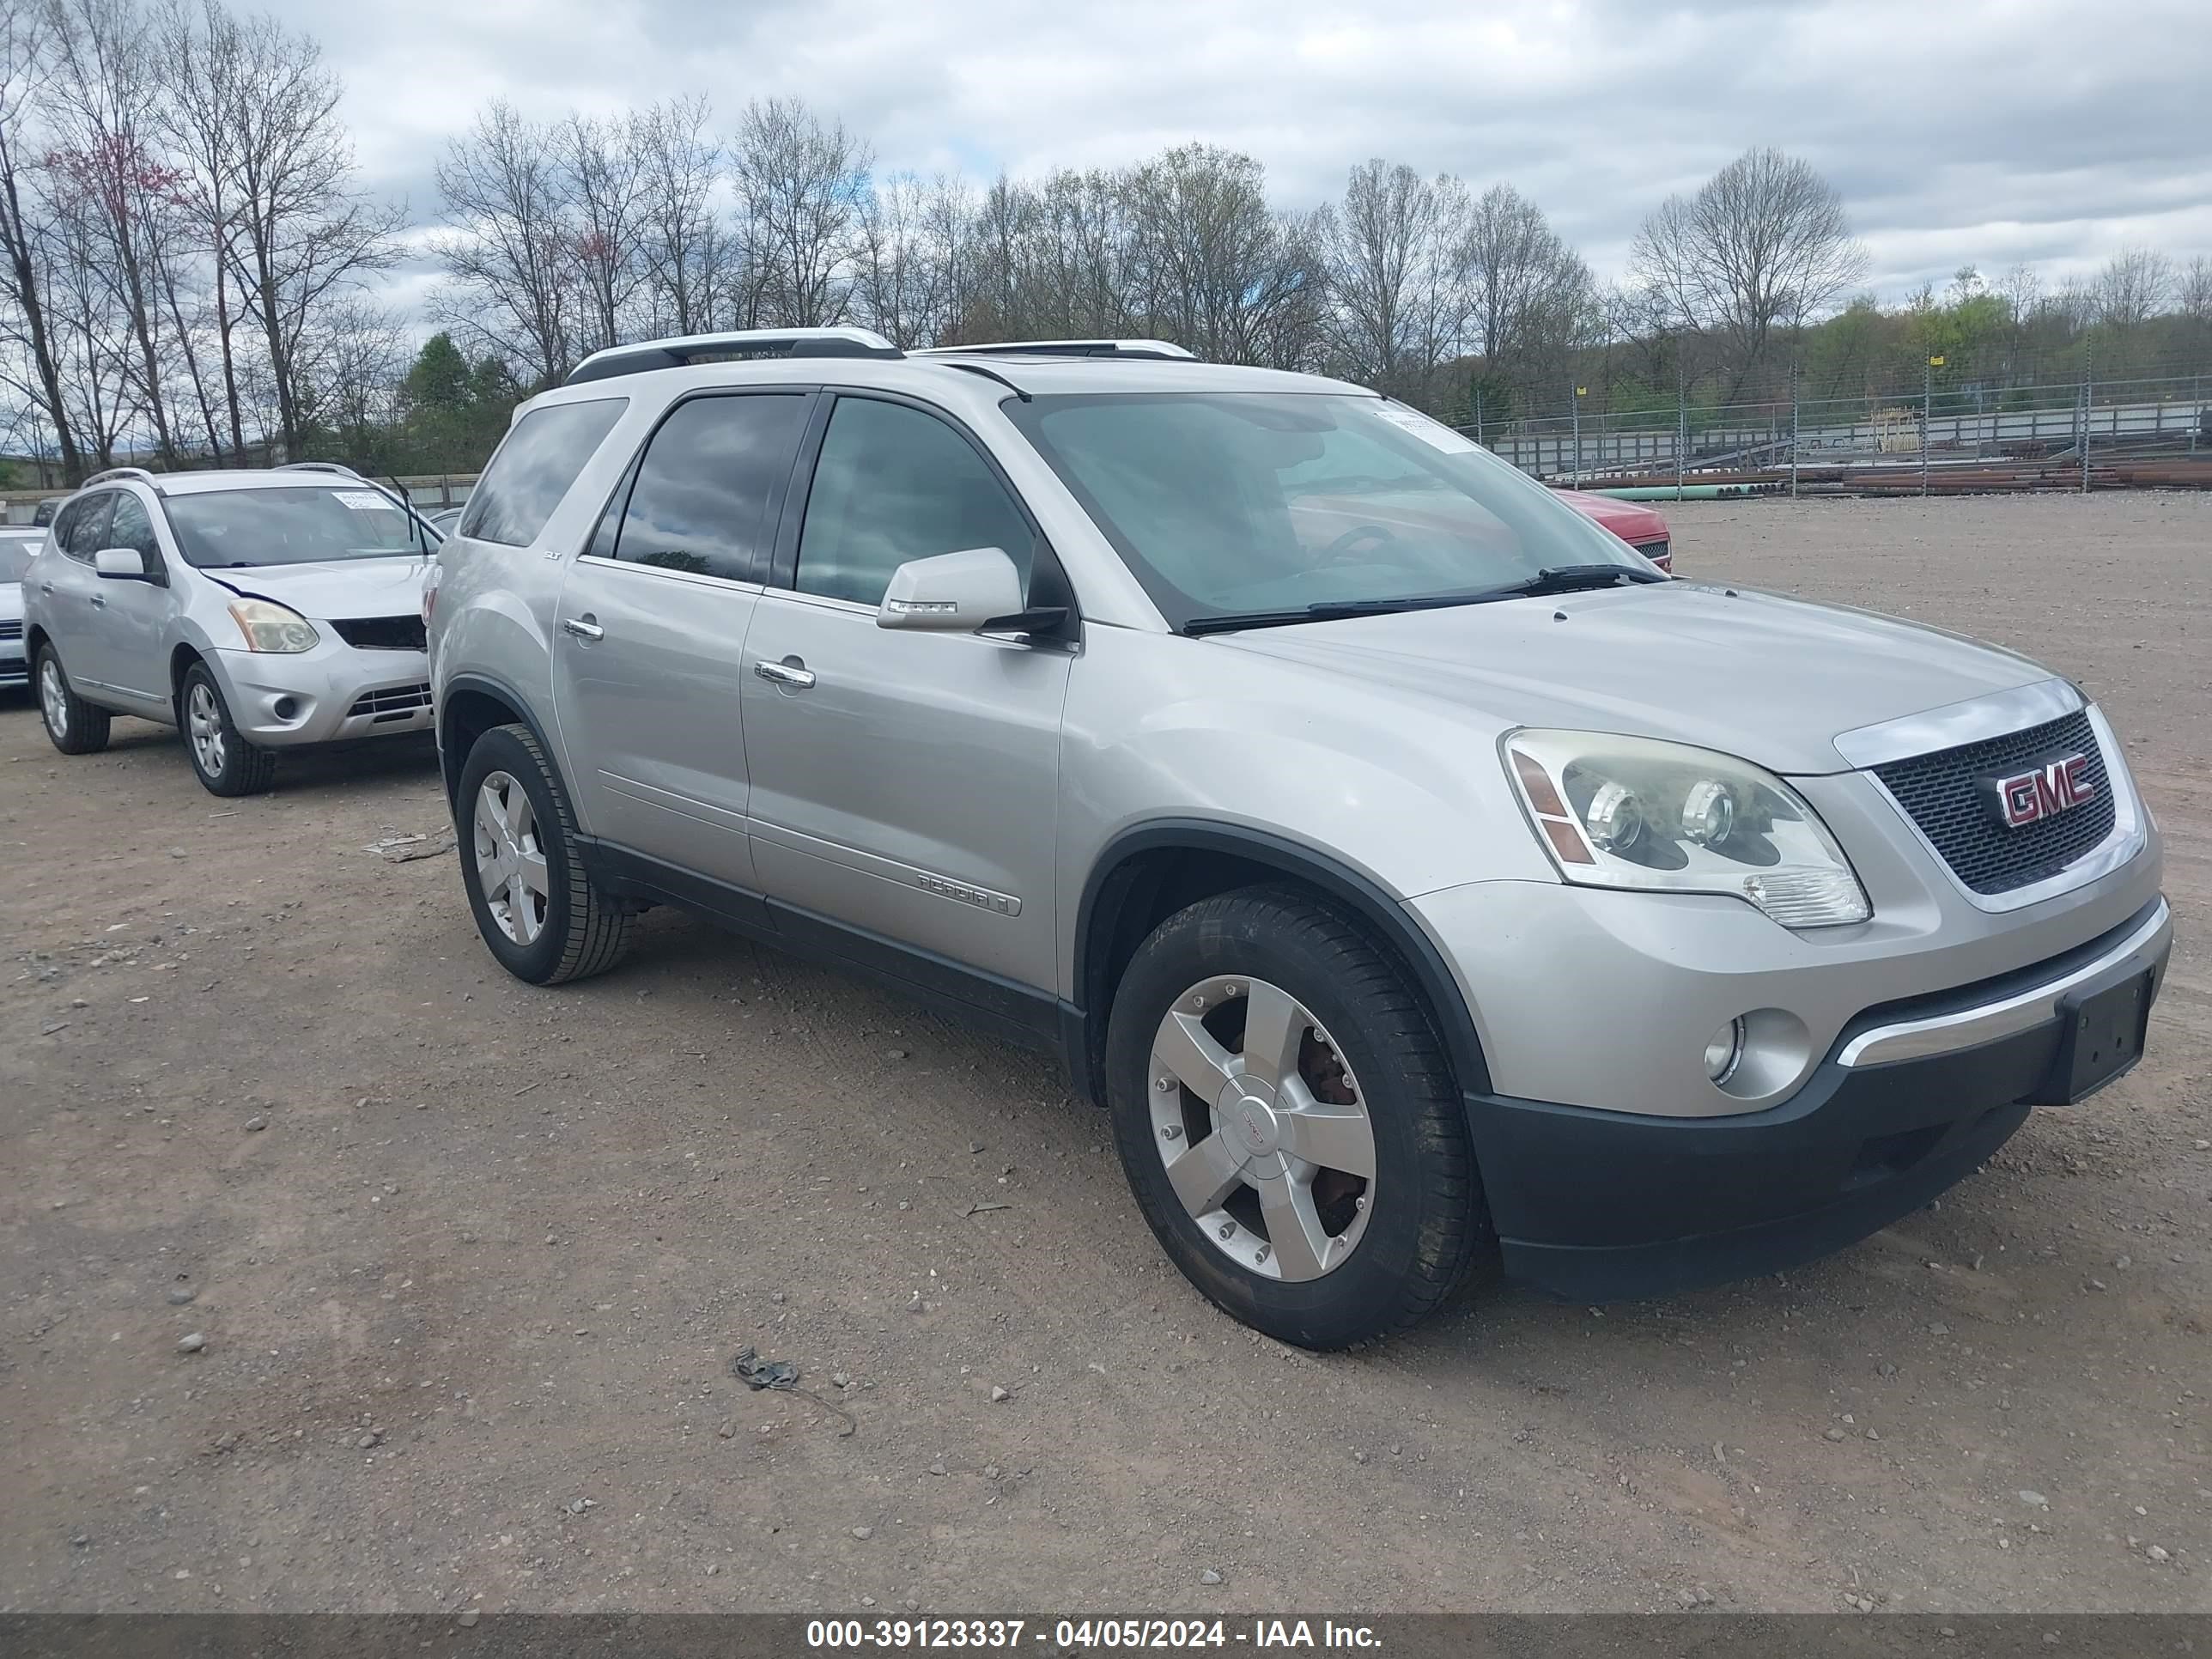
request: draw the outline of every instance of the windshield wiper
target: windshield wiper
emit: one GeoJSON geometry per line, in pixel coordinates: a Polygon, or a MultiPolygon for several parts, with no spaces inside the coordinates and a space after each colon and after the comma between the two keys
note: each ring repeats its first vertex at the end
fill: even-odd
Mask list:
{"type": "Polygon", "coordinates": [[[1607,563],[1588,563],[1545,568],[1524,580],[1491,590],[1488,598],[1510,598],[1558,594],[1613,586],[1623,580],[1637,584],[1655,583],[1669,580],[1657,572],[1607,563]]]}
{"type": "Polygon", "coordinates": [[[1547,568],[1521,581],[1492,588],[1443,593],[1317,602],[1303,607],[1196,617],[1184,624],[1182,632],[1193,636],[1220,632],[1491,603],[1512,599],[1564,593],[1611,586],[1622,580],[1638,584],[1667,581],[1665,575],[1626,566],[1594,563],[1547,568]]]}
{"type": "Polygon", "coordinates": [[[1182,633],[1194,636],[1218,632],[1434,609],[1481,603],[1498,596],[1488,591],[1472,591],[1464,592],[1322,601],[1299,607],[1196,617],[1183,624],[1182,633]]]}

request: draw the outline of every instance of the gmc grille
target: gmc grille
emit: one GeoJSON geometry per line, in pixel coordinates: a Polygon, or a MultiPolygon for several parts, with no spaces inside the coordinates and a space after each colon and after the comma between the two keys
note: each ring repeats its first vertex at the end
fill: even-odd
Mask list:
{"type": "Polygon", "coordinates": [[[423,650],[426,646],[425,625],[418,615],[337,620],[330,624],[347,644],[357,648],[423,650]]]}
{"type": "Polygon", "coordinates": [[[2056,874],[2106,840],[2115,827],[2117,807],[2101,748],[2085,710],[2014,733],[1876,767],[1875,773],[1966,886],[1984,896],[2008,893],[2056,874]],[[2014,775],[2057,757],[2077,752],[2088,757],[2084,776],[2094,792],[2077,805],[2018,828],[2006,828],[1993,814],[1981,784],[1985,778],[2014,775]]]}

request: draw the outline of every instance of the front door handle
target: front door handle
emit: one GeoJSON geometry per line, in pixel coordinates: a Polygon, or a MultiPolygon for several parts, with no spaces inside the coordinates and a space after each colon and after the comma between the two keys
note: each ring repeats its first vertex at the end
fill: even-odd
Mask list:
{"type": "Polygon", "coordinates": [[[106,602],[104,598],[95,594],[89,597],[89,603],[94,609],[105,609],[106,602]]]}
{"type": "Polygon", "coordinates": [[[592,620],[588,613],[582,618],[564,618],[561,624],[562,629],[574,636],[586,641],[598,641],[604,638],[605,629],[592,620]]]}
{"type": "Polygon", "coordinates": [[[763,659],[757,659],[754,670],[757,675],[775,684],[797,689],[810,689],[817,682],[816,674],[805,667],[802,659],[793,657],[777,661],[763,659]]]}
{"type": "Polygon", "coordinates": [[[50,582],[41,582],[41,594],[46,597],[52,597],[55,591],[53,585],[50,582]]]}

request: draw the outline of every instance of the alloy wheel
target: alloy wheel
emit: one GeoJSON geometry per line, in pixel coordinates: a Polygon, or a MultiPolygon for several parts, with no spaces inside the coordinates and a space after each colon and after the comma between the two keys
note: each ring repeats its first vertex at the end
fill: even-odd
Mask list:
{"type": "Polygon", "coordinates": [[[196,760],[204,775],[220,779],[228,758],[222,714],[212,687],[204,681],[196,680],[191,686],[186,697],[186,729],[196,760]]]}
{"type": "Polygon", "coordinates": [[[68,737],[67,692],[57,661],[50,653],[42,658],[40,667],[39,682],[41,708],[50,730],[58,739],[68,737]]]}
{"type": "Polygon", "coordinates": [[[533,944],[545,928],[550,906],[550,876],[531,801],[520,781],[506,771],[488,773],[479,787],[473,813],[473,850],[480,890],[495,924],[507,939],[523,946],[533,944]]]}
{"type": "Polygon", "coordinates": [[[1364,1097],[1337,1046],[1310,1010],[1279,986],[1241,976],[1217,976],[1192,986],[1176,1000],[1158,1024],[1151,1054],[1150,1102],[1155,1142],[1173,1190],[1210,1245],[1251,1272],[1287,1282],[1316,1279],[1341,1266],[1358,1247],[1370,1214],[1377,1154],[1364,1097]]]}

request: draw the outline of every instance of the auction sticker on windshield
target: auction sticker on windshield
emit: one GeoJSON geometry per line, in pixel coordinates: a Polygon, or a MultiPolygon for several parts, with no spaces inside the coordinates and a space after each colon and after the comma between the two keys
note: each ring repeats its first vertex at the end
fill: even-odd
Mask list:
{"type": "Polygon", "coordinates": [[[1475,451],[1480,446],[1448,427],[1412,410],[1385,403],[1376,410],[1382,418],[1440,451],[1447,453],[1465,453],[1475,451]]]}
{"type": "Polygon", "coordinates": [[[343,490],[333,492],[337,500],[348,507],[356,510],[397,511],[395,505],[391,500],[374,491],[343,490]]]}

